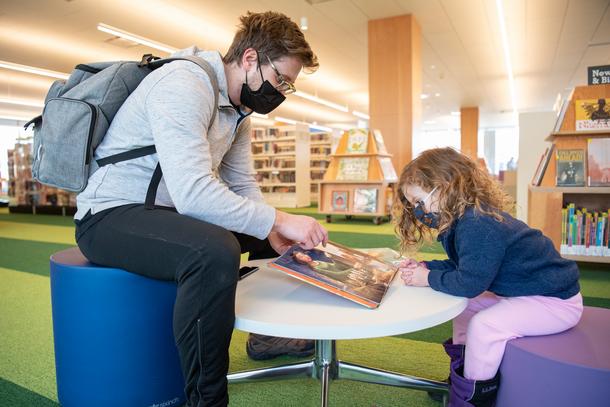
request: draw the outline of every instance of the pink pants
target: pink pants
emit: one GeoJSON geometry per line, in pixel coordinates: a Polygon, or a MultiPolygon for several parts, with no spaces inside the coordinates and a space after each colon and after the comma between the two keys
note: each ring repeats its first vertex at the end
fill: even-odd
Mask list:
{"type": "Polygon", "coordinates": [[[582,297],[580,293],[566,300],[544,296],[500,297],[490,292],[485,292],[477,297],[470,299],[467,308],[453,320],[453,343],[466,345],[465,350],[464,377],[471,380],[485,380],[493,378],[497,372],[502,360],[507,340],[527,336],[547,335],[561,332],[575,326],[579,321],[583,311],[582,297]]]}

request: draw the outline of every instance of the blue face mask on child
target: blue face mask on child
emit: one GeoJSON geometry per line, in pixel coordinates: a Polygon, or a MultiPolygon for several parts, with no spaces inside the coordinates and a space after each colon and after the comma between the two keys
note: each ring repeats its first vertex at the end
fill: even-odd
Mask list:
{"type": "Polygon", "coordinates": [[[440,221],[440,217],[439,213],[433,212],[425,212],[424,207],[426,202],[437,188],[435,187],[424,199],[417,202],[414,209],[413,213],[416,219],[425,225],[430,228],[437,229],[439,226],[440,221]]]}

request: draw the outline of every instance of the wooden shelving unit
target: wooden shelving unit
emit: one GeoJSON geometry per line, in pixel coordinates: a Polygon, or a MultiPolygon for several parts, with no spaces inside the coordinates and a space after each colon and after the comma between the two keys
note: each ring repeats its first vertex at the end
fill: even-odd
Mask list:
{"type": "Polygon", "coordinates": [[[380,133],[366,130],[355,129],[343,133],[335,152],[331,157],[330,165],[323,179],[320,183],[319,198],[319,213],[326,214],[327,223],[332,221],[332,215],[341,215],[350,218],[354,216],[372,216],[374,224],[380,224],[385,217],[389,215],[390,211],[393,190],[391,185],[398,180],[390,159],[391,155],[387,153],[380,133]],[[360,149],[347,147],[354,144],[354,140],[359,140],[363,147],[360,149]]]}
{"type": "Polygon", "coordinates": [[[12,213],[30,213],[34,214],[39,213],[48,214],[73,215],[76,210],[76,194],[47,186],[39,183],[32,178],[31,166],[32,160],[32,146],[31,139],[20,139],[15,145],[13,149],[8,150],[8,183],[9,211],[12,213]]]}
{"type": "MultiPolygon", "coordinates": [[[[528,190],[528,223],[531,227],[539,229],[553,241],[555,247],[560,250],[562,230],[562,219],[561,210],[570,203],[574,203],[578,207],[585,207],[592,211],[600,211],[607,210],[610,205],[610,187],[557,187],[555,157],[553,156],[543,176],[540,186],[530,186],[528,190]]],[[[596,85],[594,86],[581,86],[575,88],[565,114],[564,119],[558,132],[551,133],[546,139],[555,145],[555,149],[583,149],[587,155],[587,140],[593,138],[610,138],[610,130],[576,131],[575,110],[575,101],[580,100],[606,98],[610,98],[610,85],[596,85]]],[[[579,256],[562,254],[563,257],[583,262],[610,263],[610,257],[602,256],[579,256]]]]}
{"type": "Polygon", "coordinates": [[[310,133],[310,182],[310,201],[318,203],[319,191],[319,182],[322,181],[330,163],[330,157],[332,146],[332,133],[324,133],[316,132],[314,133],[310,133]]]}
{"type": "Polygon", "coordinates": [[[273,206],[291,208],[310,206],[310,188],[309,159],[310,155],[309,146],[309,130],[306,125],[296,124],[297,125],[277,126],[266,128],[253,128],[252,133],[252,158],[257,180],[267,203],[273,206]]]}

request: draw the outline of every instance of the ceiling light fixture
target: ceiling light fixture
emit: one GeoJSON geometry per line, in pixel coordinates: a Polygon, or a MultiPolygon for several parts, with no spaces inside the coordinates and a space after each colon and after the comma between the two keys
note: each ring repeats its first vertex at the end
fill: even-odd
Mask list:
{"type": "Polygon", "coordinates": [[[513,113],[515,114],[517,113],[516,106],[516,94],[515,90],[514,77],[513,73],[508,41],[507,34],[506,26],[504,16],[502,0],[496,0],[496,5],[499,24],[502,42],[503,50],[505,62],[508,78],[509,84],[509,90],[510,94],[513,113]]]}
{"type": "Polygon", "coordinates": [[[420,94],[420,98],[423,99],[421,100],[429,98],[429,94],[420,94]]]}
{"type": "Polygon", "coordinates": [[[22,65],[6,61],[0,61],[0,68],[3,68],[23,72],[35,74],[54,78],[63,79],[68,79],[69,75],[68,74],[50,70],[24,65],[22,65]]]}
{"type": "Polygon", "coordinates": [[[273,118],[276,122],[280,122],[290,124],[297,124],[297,121],[292,119],[277,116],[273,118]]]}
{"type": "Polygon", "coordinates": [[[171,54],[177,51],[178,49],[162,43],[134,34],[128,32],[106,24],[102,23],[98,23],[97,28],[100,31],[108,33],[140,44],[145,46],[166,52],[171,54]]]}
{"type": "Polygon", "coordinates": [[[365,120],[370,120],[370,116],[368,114],[354,110],[353,112],[352,110],[352,114],[355,116],[365,120]]]}
{"type": "Polygon", "coordinates": [[[337,110],[347,113],[349,112],[349,108],[345,105],[342,105],[335,103],[329,101],[307,93],[300,91],[295,91],[294,95],[305,99],[311,101],[318,103],[337,110]]]}
{"type": "Polygon", "coordinates": [[[44,103],[42,102],[38,102],[23,100],[10,99],[0,98],[0,103],[18,105],[23,106],[36,107],[40,107],[40,108],[44,107],[44,103]]]}
{"type": "Polygon", "coordinates": [[[306,123],[309,125],[310,129],[314,129],[319,130],[325,132],[332,132],[332,128],[320,125],[310,123],[306,123]]]}
{"type": "Polygon", "coordinates": [[[264,119],[269,119],[269,116],[266,114],[261,114],[254,112],[251,115],[252,117],[264,119]]]}

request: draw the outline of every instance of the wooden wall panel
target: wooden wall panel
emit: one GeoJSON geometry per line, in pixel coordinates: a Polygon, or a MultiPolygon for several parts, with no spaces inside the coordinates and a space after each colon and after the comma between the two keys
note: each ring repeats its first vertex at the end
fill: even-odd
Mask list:
{"type": "Polygon", "coordinates": [[[369,112],[371,117],[370,124],[371,128],[381,130],[388,152],[393,155],[393,163],[398,172],[412,159],[412,139],[421,119],[421,96],[422,80],[421,55],[421,29],[413,15],[403,15],[369,21],[368,26],[369,92],[369,112]]]}
{"type": "Polygon", "coordinates": [[[478,144],[479,112],[479,107],[463,107],[460,109],[461,115],[460,114],[461,130],[461,152],[474,160],[477,160],[478,144]]]}

